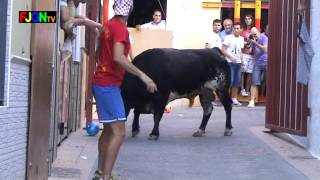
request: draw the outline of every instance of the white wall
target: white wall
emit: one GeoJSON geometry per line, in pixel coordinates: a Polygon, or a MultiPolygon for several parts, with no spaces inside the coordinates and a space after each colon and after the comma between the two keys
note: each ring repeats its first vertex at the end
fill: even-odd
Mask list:
{"type": "Polygon", "coordinates": [[[202,4],[203,0],[167,0],[167,30],[171,30],[174,34],[173,45],[174,48],[204,48],[205,38],[208,33],[212,31],[212,21],[215,19],[220,18],[220,8],[202,8],[202,4]]]}
{"type": "MultiPolygon", "coordinates": [[[[173,48],[204,48],[206,34],[209,34],[212,30],[212,20],[220,18],[220,8],[202,8],[202,4],[203,0],[167,0],[167,22],[166,26],[167,30],[173,31],[174,36],[173,43],[173,48]]],[[[109,10],[108,14],[109,18],[114,17],[114,12],[112,8],[114,1],[110,0],[109,3],[109,10]]],[[[207,0],[213,2],[220,2],[220,0],[207,0]]]]}
{"type": "Polygon", "coordinates": [[[310,152],[316,157],[320,158],[320,83],[319,79],[320,75],[320,52],[318,49],[320,46],[320,20],[319,22],[320,16],[320,0],[311,0],[311,36],[313,47],[315,51],[315,55],[313,59],[311,70],[311,76],[309,89],[309,93],[311,98],[309,98],[311,107],[311,117],[308,135],[309,139],[310,152]]]}
{"type": "MultiPolygon", "coordinates": [[[[21,4],[21,1],[10,0],[8,3],[7,29],[6,50],[6,57],[5,62],[10,65],[6,65],[6,82],[9,82],[9,103],[5,106],[0,107],[0,125],[1,129],[0,134],[0,179],[10,179],[21,180],[25,179],[27,152],[27,132],[29,91],[30,93],[29,85],[30,59],[22,58],[31,50],[27,49],[31,46],[26,43],[18,44],[17,47],[10,40],[14,41],[12,37],[19,31],[12,31],[12,27],[15,22],[17,22],[17,16],[13,16],[12,12],[18,12],[15,8],[17,4],[21,4]],[[24,55],[19,51],[14,51],[21,48],[26,46],[24,55]],[[11,48],[11,43],[13,47],[11,48]]],[[[26,29],[22,29],[22,32],[26,32],[26,29]]],[[[24,4],[29,1],[24,1],[24,4]]]]}

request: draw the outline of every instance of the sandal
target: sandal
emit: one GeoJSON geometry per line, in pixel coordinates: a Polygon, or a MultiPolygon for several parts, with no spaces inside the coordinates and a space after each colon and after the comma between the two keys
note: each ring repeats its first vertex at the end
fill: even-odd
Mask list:
{"type": "Polygon", "coordinates": [[[106,180],[119,180],[116,178],[112,175],[113,176],[111,176],[106,180]]]}
{"type": "Polygon", "coordinates": [[[100,170],[96,170],[94,174],[93,180],[103,180],[102,173],[102,171],[100,170]]]}

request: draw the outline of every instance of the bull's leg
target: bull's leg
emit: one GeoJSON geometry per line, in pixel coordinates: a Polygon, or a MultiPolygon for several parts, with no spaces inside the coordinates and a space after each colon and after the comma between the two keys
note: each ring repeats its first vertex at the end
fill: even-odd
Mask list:
{"type": "Polygon", "coordinates": [[[165,107],[167,103],[169,95],[169,92],[163,94],[156,99],[155,98],[154,111],[154,127],[152,131],[149,135],[149,140],[158,140],[158,139],[160,135],[159,131],[159,127],[160,121],[163,115],[165,107]]]}
{"type": "Polygon", "coordinates": [[[152,140],[158,140],[158,139],[160,135],[159,131],[159,127],[160,121],[163,115],[165,106],[164,105],[161,109],[163,110],[156,111],[154,114],[154,127],[152,131],[149,135],[149,138],[147,139],[152,140]]]}
{"type": "Polygon", "coordinates": [[[208,121],[209,120],[213,110],[213,107],[211,103],[213,100],[213,94],[211,90],[207,89],[202,89],[199,95],[200,103],[203,109],[203,115],[201,124],[198,131],[193,134],[193,137],[202,137],[205,135],[205,131],[208,121]]]}
{"type": "Polygon", "coordinates": [[[140,131],[139,119],[140,115],[140,111],[135,109],[134,112],[134,116],[132,126],[132,137],[134,137],[138,135],[140,131]]]}
{"type": "Polygon", "coordinates": [[[219,96],[220,100],[224,107],[226,115],[226,123],[224,135],[227,136],[231,136],[232,134],[232,130],[230,130],[234,127],[232,127],[231,118],[232,105],[232,101],[230,96],[228,90],[224,90],[226,91],[220,91],[217,93],[219,96]]]}

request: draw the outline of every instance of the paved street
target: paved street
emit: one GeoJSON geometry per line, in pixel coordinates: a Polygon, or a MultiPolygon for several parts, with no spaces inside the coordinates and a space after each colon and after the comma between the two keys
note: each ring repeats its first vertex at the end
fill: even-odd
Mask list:
{"type": "MultiPolygon", "coordinates": [[[[311,177],[320,177],[313,172],[319,172],[319,161],[314,159],[304,150],[295,146],[289,148],[286,142],[263,132],[262,131],[264,125],[265,111],[264,107],[258,107],[253,109],[249,109],[245,107],[234,107],[232,116],[234,129],[232,137],[223,137],[225,121],[225,115],[222,107],[216,107],[207,127],[206,136],[201,138],[195,138],[191,135],[198,129],[202,115],[202,111],[200,107],[194,107],[192,108],[174,108],[172,113],[165,114],[160,125],[160,137],[158,141],[151,141],[147,139],[148,135],[153,127],[152,115],[142,115],[140,123],[141,127],[141,131],[137,138],[131,138],[131,132],[132,115],[129,116],[126,141],[122,148],[117,162],[115,168],[115,173],[122,180],[295,180],[314,179],[311,177]],[[303,162],[307,164],[302,164],[301,167],[311,167],[308,163],[312,162],[316,164],[318,169],[310,171],[311,176],[307,177],[306,174],[297,169],[298,166],[290,164],[287,158],[292,156],[296,164],[303,162]],[[271,137],[273,146],[279,145],[280,150],[276,150],[266,143],[271,137]],[[306,154],[302,156],[297,153],[296,148],[306,154]],[[290,153],[289,155],[281,155],[280,151],[290,153]],[[305,157],[302,160],[296,157],[305,157]]],[[[85,136],[82,129],[80,134],[71,136],[62,146],[60,152],[58,160],[54,163],[54,171],[50,180],[57,179],[69,178],[80,179],[91,179],[93,173],[97,165],[97,154],[96,149],[97,137],[91,137],[85,136]],[[55,171],[61,167],[72,168],[73,173],[55,171]],[[70,155],[78,156],[78,160],[70,161],[70,155]],[[72,138],[77,139],[77,142],[71,141],[72,138]],[[83,143],[79,146],[75,144],[83,143]]]]}
{"type": "MultiPolygon", "coordinates": [[[[232,137],[224,137],[223,135],[225,120],[224,110],[220,107],[216,108],[209,122],[205,137],[201,138],[193,138],[192,134],[200,124],[200,120],[202,111],[200,107],[188,109],[174,109],[173,113],[166,114],[161,122],[160,137],[157,142],[152,142],[146,139],[151,130],[153,125],[152,116],[146,115],[141,117],[141,134],[136,138],[128,137],[119,157],[116,170],[125,180],[214,180],[283,180],[287,179],[294,180],[302,180],[307,178],[291,166],[277,154],[272,151],[269,147],[258,139],[249,129],[250,127],[264,124],[264,114],[265,110],[261,108],[254,110],[243,108],[234,108],[232,116],[234,129],[232,137]]],[[[128,124],[131,124],[131,118],[128,124]]]]}

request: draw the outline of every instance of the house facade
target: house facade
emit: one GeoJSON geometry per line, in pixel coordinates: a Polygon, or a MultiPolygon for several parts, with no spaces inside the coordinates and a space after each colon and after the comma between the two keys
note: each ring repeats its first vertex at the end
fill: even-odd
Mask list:
{"type": "MultiPolygon", "coordinates": [[[[0,30],[1,28],[0,37],[0,61],[4,63],[0,65],[0,108],[0,176],[3,179],[26,179],[29,166],[31,172],[37,172],[31,168],[34,164],[28,162],[28,144],[30,146],[28,138],[43,127],[36,126],[31,129],[30,124],[35,120],[47,122],[47,129],[42,133],[48,133],[41,140],[43,149],[37,149],[37,152],[46,152],[46,156],[41,157],[42,162],[54,159],[54,152],[52,148],[57,146],[57,140],[51,140],[59,134],[57,126],[59,120],[55,119],[55,97],[51,95],[56,94],[57,77],[56,72],[52,74],[52,79],[46,83],[51,91],[47,97],[48,102],[42,102],[46,108],[49,113],[44,116],[31,116],[31,98],[38,98],[30,95],[36,94],[39,89],[32,89],[32,83],[33,77],[41,76],[41,73],[48,73],[52,72],[52,65],[42,61],[46,60],[52,63],[52,59],[39,59],[32,52],[32,47],[34,45],[32,38],[32,28],[30,24],[18,24],[18,11],[23,10],[29,11],[34,7],[31,0],[17,1],[10,0],[6,1],[0,1],[0,30]],[[41,72],[30,68],[36,63],[42,63],[47,66],[41,72]]],[[[184,1],[182,0],[167,0],[165,4],[167,26],[167,30],[173,31],[173,47],[178,48],[203,48],[207,32],[211,30],[212,19],[221,18],[222,7],[203,8],[203,0],[184,1]]],[[[315,55],[312,60],[310,79],[308,87],[309,103],[310,114],[308,121],[307,136],[303,138],[295,136],[292,136],[296,141],[304,145],[315,157],[320,158],[320,135],[319,131],[320,127],[320,81],[316,78],[320,77],[320,51],[317,51],[317,47],[320,47],[320,8],[320,2],[316,0],[311,0],[310,17],[310,30],[312,45],[315,51],[315,55]]],[[[50,7],[57,10],[57,1],[53,0],[47,0],[51,3],[50,6],[44,3],[43,7],[50,7]]],[[[50,164],[43,169],[40,177],[45,177],[49,174],[50,164]]],[[[53,45],[47,52],[56,52],[54,44],[58,40],[54,40],[45,43],[53,45]]],[[[57,38],[55,28],[51,28],[53,39],[57,38]]],[[[39,32],[43,33],[47,30],[39,28],[39,32]]],[[[113,1],[109,0],[109,7],[112,7],[113,1]]],[[[113,17],[111,8],[109,12],[109,17],[113,17]]],[[[39,98],[32,102],[41,102],[39,98]]],[[[76,130],[79,126],[78,124],[72,129],[76,130]]],[[[80,66],[76,62],[74,67],[80,66]]],[[[56,53],[51,57],[56,58],[56,53]]],[[[207,1],[210,2],[221,2],[219,1],[207,1]]],[[[74,94],[74,96],[79,96],[79,94],[74,94]]],[[[38,110],[34,108],[34,113],[38,110]]],[[[35,138],[33,142],[38,141],[35,138]]]]}

